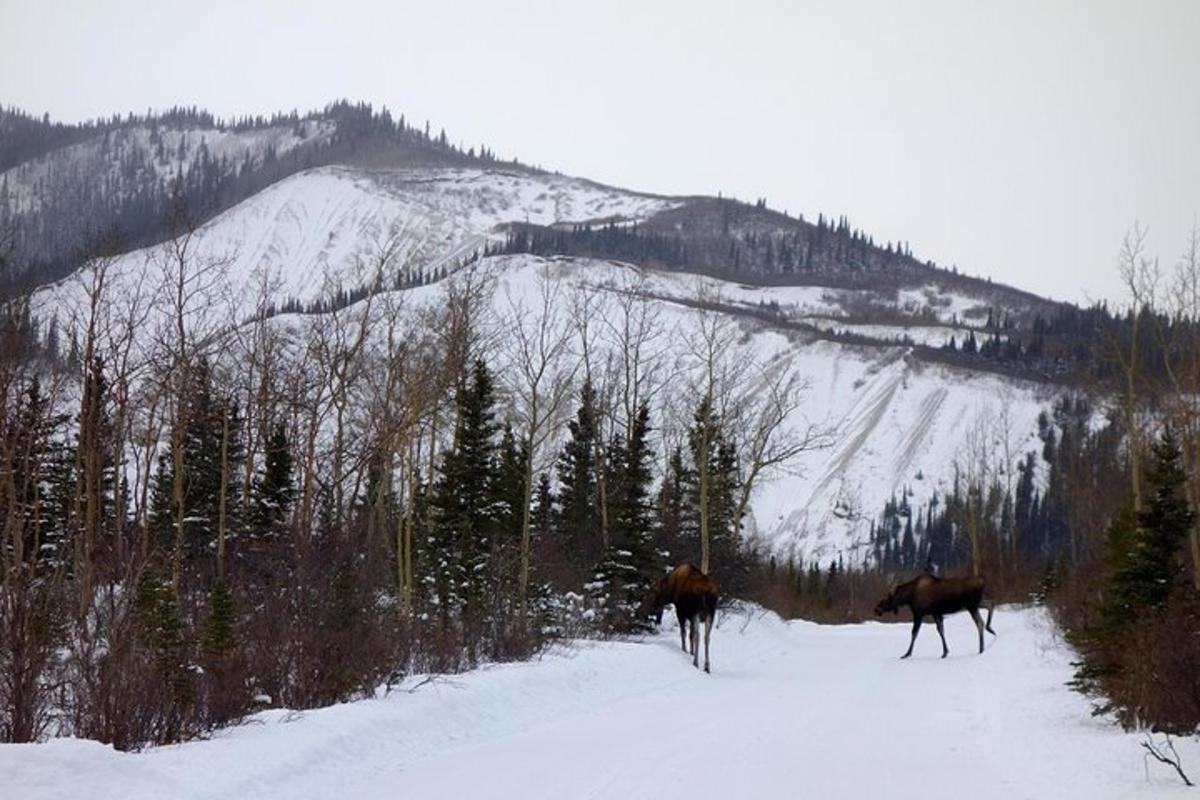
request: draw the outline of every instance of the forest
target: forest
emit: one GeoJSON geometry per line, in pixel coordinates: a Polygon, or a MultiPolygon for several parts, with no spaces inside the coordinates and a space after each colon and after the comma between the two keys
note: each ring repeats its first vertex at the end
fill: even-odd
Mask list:
{"type": "MultiPolygon", "coordinates": [[[[1200,643],[1176,632],[1200,630],[1200,325],[1200,238],[1195,236],[1177,272],[1164,276],[1132,233],[1120,262],[1134,313],[1066,317],[1091,344],[1088,379],[1067,388],[1039,422],[1040,452],[1020,452],[1004,417],[982,423],[962,442],[952,491],[923,498],[907,487],[872,520],[869,559],[807,564],[756,551],[744,527],[754,488],[803,451],[827,446],[832,432],[817,426],[793,432],[782,423],[806,399],[803,379],[738,349],[739,335],[727,316],[703,307],[686,365],[667,365],[654,300],[630,286],[614,305],[544,275],[532,295],[497,312],[494,282],[470,262],[441,281],[433,303],[408,302],[405,292],[331,290],[315,307],[279,309],[265,282],[250,318],[232,327],[207,294],[221,267],[193,254],[194,223],[145,265],[144,291],[117,294],[105,282],[113,259],[100,252],[80,273],[87,299],[66,332],[33,317],[26,294],[8,293],[0,317],[0,513],[0,739],[18,742],[69,734],[132,749],[195,738],[265,707],[311,708],[369,695],[416,672],[448,672],[531,655],[555,639],[635,633],[643,623],[632,613],[646,585],[668,565],[691,559],[720,580],[724,592],[793,616],[838,623],[863,619],[888,584],[915,571],[984,574],[996,598],[1050,606],[1079,654],[1076,685],[1126,724],[1182,733],[1200,724],[1200,643]],[[669,370],[683,370],[687,391],[664,392],[669,370]]],[[[668,267],[673,241],[612,227],[563,238],[661,252],[668,267]]],[[[400,241],[377,242],[371,287],[409,286],[400,241]]],[[[11,275],[28,270],[10,236],[2,267],[11,275]]],[[[537,249],[539,239],[513,234],[508,249],[537,249]]],[[[189,194],[175,193],[171,212],[185,222],[189,194]]]]}
{"type": "MultiPolygon", "coordinates": [[[[664,329],[651,300],[630,290],[614,305],[545,273],[532,296],[496,311],[494,278],[468,267],[443,280],[432,303],[410,303],[405,292],[370,292],[349,306],[336,286],[320,310],[280,315],[265,282],[252,319],[231,328],[206,293],[220,266],[195,257],[187,235],[157,250],[136,293],[112,292],[106,282],[112,258],[92,258],[81,274],[86,300],[66,331],[33,318],[27,295],[10,295],[4,304],[0,392],[4,398],[1,506],[5,522],[0,579],[0,734],[7,742],[70,734],[130,749],[193,738],[266,706],[312,708],[367,695],[414,672],[449,672],[492,661],[525,658],[554,638],[634,632],[642,626],[632,610],[664,566],[690,558],[718,576],[732,596],[749,591],[756,561],[739,533],[755,485],[800,451],[821,446],[826,431],[787,431],[782,422],[802,402],[804,385],[791,371],[746,357],[727,316],[702,314],[686,392],[665,402],[664,329]]],[[[375,252],[376,286],[404,285],[400,242],[388,239],[375,252]]]]}

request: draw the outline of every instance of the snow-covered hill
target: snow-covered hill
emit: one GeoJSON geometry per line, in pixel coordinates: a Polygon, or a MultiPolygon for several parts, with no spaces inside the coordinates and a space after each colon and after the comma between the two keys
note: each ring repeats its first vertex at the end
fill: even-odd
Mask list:
{"type": "MultiPolygon", "coordinates": [[[[784,475],[767,476],[752,500],[753,532],[776,553],[826,560],[840,554],[856,564],[866,557],[870,525],[887,500],[910,488],[918,504],[949,490],[964,461],[963,443],[970,432],[986,440],[992,453],[1006,453],[1006,469],[1035,446],[1036,417],[1048,400],[1045,389],[1009,378],[925,361],[914,357],[910,343],[940,344],[952,335],[960,339],[984,312],[982,301],[932,285],[912,290],[833,289],[810,286],[754,286],[579,257],[547,259],[524,255],[485,258],[477,267],[502,279],[494,300],[498,316],[508,312],[506,297],[531,295],[538,271],[547,268],[573,287],[632,287],[661,307],[661,318],[671,332],[664,371],[679,381],[681,372],[669,367],[686,361],[697,332],[700,301],[714,302],[742,333],[737,347],[761,364],[782,363],[811,384],[804,404],[788,422],[795,430],[813,424],[837,428],[832,448],[803,454],[784,475]],[[896,324],[855,325],[866,310],[927,320],[919,327],[896,324]],[[823,328],[854,329],[867,344],[842,344],[818,336],[823,328]]],[[[335,288],[354,289],[370,282],[379,252],[398,239],[402,252],[391,272],[431,275],[477,252],[508,223],[528,221],[547,226],[613,219],[640,220],[672,206],[675,200],[609,188],[579,179],[520,170],[449,168],[371,170],[326,166],[282,180],[203,225],[190,245],[191,268],[216,267],[196,303],[207,303],[232,323],[250,316],[265,278],[277,307],[289,299],[307,303],[326,297],[335,288]]],[[[122,254],[108,269],[108,297],[163,294],[163,269],[170,256],[158,247],[122,254]]],[[[32,311],[44,321],[58,319],[62,339],[87,300],[85,281],[74,275],[36,293],[32,311]]],[[[435,302],[442,290],[435,284],[408,290],[416,301],[435,302]]],[[[155,326],[153,314],[139,326],[148,340],[155,326]]]]}
{"type": "Polygon", "coordinates": [[[26,214],[38,211],[49,198],[57,194],[78,191],[79,184],[86,182],[89,191],[104,196],[116,192],[138,189],[140,183],[166,181],[187,170],[203,156],[234,165],[260,165],[264,158],[280,156],[301,145],[326,141],[333,131],[332,124],[316,120],[306,120],[295,124],[246,130],[155,126],[119,128],[19,164],[0,173],[0,183],[3,187],[12,213],[26,214]]]}
{"type": "MultiPolygon", "coordinates": [[[[194,265],[218,265],[226,278],[213,286],[213,302],[224,306],[227,295],[242,303],[241,311],[252,309],[260,276],[268,277],[278,300],[292,299],[304,304],[317,299],[334,284],[350,290],[370,282],[379,252],[394,240],[402,243],[398,267],[407,272],[431,271],[481,250],[487,239],[506,223],[523,222],[551,225],[613,219],[641,219],[672,204],[668,199],[613,189],[579,179],[531,172],[473,168],[372,170],[330,167],[309,170],[278,182],[200,227],[191,245],[190,257],[194,265]]],[[[118,292],[144,280],[148,269],[151,275],[160,249],[151,247],[122,255],[110,268],[114,289],[118,292]]],[[[39,294],[38,305],[47,309],[70,303],[82,292],[75,278],[69,277],[39,294]]]]}
{"type": "MultiPolygon", "coordinates": [[[[919,504],[952,491],[956,473],[976,468],[967,440],[988,451],[988,469],[1015,471],[1015,463],[1029,450],[1038,450],[1037,417],[1051,399],[1045,387],[1000,376],[920,361],[907,346],[862,346],[823,340],[805,332],[778,328],[752,315],[739,315],[738,307],[753,311],[765,305],[823,303],[836,310],[845,293],[823,292],[821,301],[806,287],[752,287],[688,275],[642,270],[630,266],[584,259],[542,259],[518,256],[485,260],[499,277],[497,313],[503,313],[507,295],[530,295],[539,270],[548,270],[572,286],[601,288],[596,314],[613,318],[615,297],[632,285],[653,297],[669,343],[663,359],[677,390],[664,393],[666,403],[680,395],[701,321],[696,301],[718,302],[731,322],[738,343],[730,347],[735,357],[762,365],[784,365],[808,384],[803,404],[790,415],[784,427],[800,433],[812,425],[835,430],[831,446],[802,453],[784,471],[765,478],[752,498],[750,530],[775,553],[825,561],[840,555],[855,564],[867,557],[870,528],[886,502],[908,489],[919,504]]],[[[665,408],[653,410],[659,425],[671,412],[665,408]]]]}
{"type": "MultiPolygon", "coordinates": [[[[267,711],[208,740],[125,755],[92,741],[57,739],[41,745],[0,745],[4,795],[23,800],[93,800],[273,798],[584,798],[804,797],[873,798],[1087,798],[1093,800],[1191,796],[1170,771],[1144,761],[1138,737],[1090,715],[1088,701],[1066,688],[1072,657],[1041,610],[1000,608],[986,654],[975,654],[975,628],[964,614],[946,621],[951,657],[942,661],[936,634],[927,629],[910,661],[896,660],[909,638],[906,624],[831,626],[781,621],[770,613],[748,608],[724,611],[712,638],[713,675],[693,670],[671,627],[642,641],[580,642],[528,663],[500,665],[453,677],[411,678],[386,696],[307,712],[267,711]]],[[[1178,745],[1186,767],[1200,760],[1200,745],[1186,740],[1178,745]]]]}

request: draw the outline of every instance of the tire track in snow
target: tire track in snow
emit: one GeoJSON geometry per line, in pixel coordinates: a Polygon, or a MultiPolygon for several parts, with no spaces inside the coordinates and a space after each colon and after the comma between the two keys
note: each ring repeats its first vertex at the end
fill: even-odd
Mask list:
{"type": "Polygon", "coordinates": [[[812,505],[829,487],[834,481],[842,478],[845,472],[882,419],[903,380],[903,372],[887,380],[868,402],[868,407],[854,419],[848,429],[855,431],[841,446],[827,468],[823,477],[813,490],[806,504],[806,508],[812,505]]]}
{"type": "Polygon", "coordinates": [[[939,387],[933,391],[923,400],[916,419],[903,439],[892,465],[892,472],[898,481],[907,473],[916,457],[919,446],[923,443],[932,426],[934,420],[948,397],[949,391],[944,387],[939,387]]]}

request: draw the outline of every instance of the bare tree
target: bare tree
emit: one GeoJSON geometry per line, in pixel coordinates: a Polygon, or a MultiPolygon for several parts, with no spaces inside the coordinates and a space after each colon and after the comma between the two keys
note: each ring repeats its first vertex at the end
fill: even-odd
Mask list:
{"type": "Polygon", "coordinates": [[[570,329],[563,315],[561,282],[550,273],[548,265],[542,264],[536,274],[534,305],[529,308],[523,299],[507,291],[509,368],[504,372],[508,390],[515,401],[514,412],[520,426],[525,452],[518,588],[518,609],[522,622],[527,618],[531,552],[531,509],[535,478],[552,461],[547,445],[561,421],[561,416],[573,386],[575,366],[562,363],[569,347],[570,329]]]}
{"type": "Polygon", "coordinates": [[[197,252],[198,230],[182,205],[178,200],[173,212],[172,227],[180,233],[162,245],[157,252],[156,264],[161,275],[160,296],[164,299],[165,311],[156,342],[163,355],[161,385],[171,405],[169,450],[172,470],[171,499],[174,535],[170,561],[172,586],[178,594],[182,568],[186,522],[188,515],[186,504],[186,467],[184,460],[184,435],[189,422],[189,399],[193,393],[192,381],[195,365],[209,356],[222,323],[214,318],[214,303],[224,282],[229,261],[228,257],[201,257],[197,252]]]}
{"type": "Polygon", "coordinates": [[[802,453],[832,447],[836,437],[836,428],[832,425],[804,420],[797,426],[789,425],[791,418],[799,412],[811,384],[808,379],[793,371],[784,360],[778,360],[760,368],[760,379],[746,385],[735,405],[735,428],[738,432],[740,484],[734,517],[735,523],[740,526],[760,478],[783,469],[802,453]]]}
{"type": "Polygon", "coordinates": [[[695,410],[693,450],[702,455],[696,459],[697,506],[701,552],[701,570],[708,573],[711,565],[710,498],[713,481],[708,454],[718,438],[723,421],[731,419],[736,415],[736,387],[742,384],[753,364],[750,359],[740,358],[735,346],[738,336],[736,324],[730,316],[721,312],[722,298],[700,284],[697,290],[698,308],[696,329],[690,338],[689,367],[690,398],[700,398],[695,410]]]}
{"type": "MultiPolygon", "coordinates": [[[[1168,324],[1160,324],[1156,316],[1157,345],[1163,359],[1163,368],[1167,381],[1166,409],[1173,427],[1179,438],[1188,477],[1185,486],[1186,499],[1193,509],[1200,507],[1200,227],[1193,225],[1185,251],[1176,265],[1171,282],[1166,292],[1166,309],[1169,313],[1168,324]]],[[[1194,521],[1189,537],[1193,585],[1200,590],[1200,519],[1194,521]]]]}
{"type": "Polygon", "coordinates": [[[1135,512],[1142,508],[1141,471],[1141,457],[1144,447],[1138,416],[1142,386],[1140,377],[1142,366],[1138,360],[1143,314],[1153,311],[1161,277],[1157,259],[1148,258],[1145,253],[1146,228],[1136,223],[1133,230],[1125,236],[1118,258],[1118,270],[1129,299],[1129,340],[1127,345],[1115,337],[1109,344],[1109,350],[1114,355],[1122,375],[1121,411],[1126,430],[1130,467],[1131,490],[1135,512]]]}

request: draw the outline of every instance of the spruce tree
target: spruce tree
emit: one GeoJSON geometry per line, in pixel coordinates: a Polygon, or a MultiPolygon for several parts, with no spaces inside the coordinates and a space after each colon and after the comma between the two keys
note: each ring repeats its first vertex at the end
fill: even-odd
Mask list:
{"type": "Polygon", "coordinates": [[[659,489],[656,505],[658,536],[661,546],[668,551],[669,558],[673,561],[680,561],[684,553],[691,554],[691,546],[685,546],[685,540],[693,542],[698,533],[695,516],[687,501],[687,488],[693,477],[685,462],[682,449],[677,446],[672,450],[667,466],[667,470],[659,489]]]}
{"type": "Polygon", "coordinates": [[[1128,531],[1118,530],[1109,546],[1117,565],[1112,578],[1112,598],[1109,613],[1118,617],[1135,616],[1144,610],[1162,610],[1173,589],[1180,583],[1184,570],[1180,552],[1194,518],[1184,495],[1185,474],[1181,460],[1181,452],[1172,432],[1167,428],[1153,448],[1154,464],[1149,476],[1149,484],[1153,491],[1148,503],[1138,516],[1137,525],[1130,536],[1128,531]]]}
{"type": "Polygon", "coordinates": [[[295,498],[295,489],[293,479],[294,464],[284,422],[278,422],[274,427],[266,443],[262,470],[256,478],[253,487],[253,506],[251,512],[255,533],[265,535],[275,532],[287,518],[295,498]]]}
{"type": "MultiPolygon", "coordinates": [[[[698,519],[700,514],[699,475],[702,463],[707,461],[708,488],[707,493],[707,527],[709,532],[711,558],[714,571],[738,567],[740,552],[740,543],[737,534],[741,522],[734,519],[739,483],[735,445],[727,438],[722,419],[710,409],[707,400],[702,400],[694,414],[693,425],[688,433],[688,442],[692,463],[685,489],[688,504],[698,519]]],[[[693,548],[698,559],[700,549],[698,542],[693,548]]]]}
{"type": "Polygon", "coordinates": [[[652,524],[653,515],[650,497],[652,451],[647,439],[650,431],[648,408],[644,403],[639,409],[631,427],[631,436],[628,443],[616,436],[607,459],[611,467],[610,485],[613,511],[612,542],[597,569],[594,583],[604,595],[604,605],[609,612],[610,622],[615,627],[637,626],[634,611],[651,582],[662,574],[661,563],[654,539],[652,524]]]}
{"type": "Polygon", "coordinates": [[[523,518],[525,475],[528,456],[524,440],[518,443],[510,425],[506,425],[501,440],[493,486],[496,519],[492,561],[493,595],[509,606],[515,603],[520,564],[520,547],[523,518]]]}
{"type": "Polygon", "coordinates": [[[155,697],[150,698],[157,714],[152,735],[155,743],[176,742],[185,732],[183,728],[195,699],[195,690],[188,637],[178,599],[170,585],[148,570],[139,580],[135,605],[138,643],[149,658],[154,676],[155,697]]]}
{"type": "Polygon", "coordinates": [[[445,454],[431,501],[433,521],[431,535],[435,592],[443,625],[448,625],[455,615],[461,615],[468,649],[473,653],[477,635],[487,616],[485,603],[490,553],[497,515],[494,485],[497,424],[494,419],[494,393],[491,375],[483,361],[475,361],[471,381],[461,383],[456,397],[457,425],[451,450],[445,454]]]}
{"type": "MultiPolygon", "coordinates": [[[[1163,612],[1174,590],[1184,584],[1185,570],[1180,552],[1193,520],[1193,512],[1188,508],[1183,489],[1186,478],[1178,445],[1171,430],[1166,428],[1153,448],[1153,464],[1148,479],[1150,494],[1148,504],[1137,515],[1128,506],[1116,514],[1107,531],[1105,559],[1108,575],[1104,583],[1097,615],[1089,624],[1075,631],[1071,639],[1081,653],[1072,684],[1079,690],[1099,696],[1106,695],[1106,687],[1124,671],[1128,633],[1139,621],[1163,612]]],[[[1114,705],[1104,700],[1097,712],[1109,711],[1114,705]]]]}
{"type": "MultiPolygon", "coordinates": [[[[210,368],[205,360],[193,365],[188,394],[179,400],[184,477],[183,516],[185,520],[184,540],[185,556],[195,559],[210,552],[217,533],[221,490],[221,454],[227,416],[230,436],[226,446],[228,478],[226,485],[226,511],[228,528],[234,528],[238,481],[233,479],[242,460],[241,421],[236,406],[214,397],[210,368]]],[[[151,504],[151,527],[166,548],[170,548],[177,512],[173,496],[174,464],[169,448],[160,455],[151,504]]]]}
{"type": "Polygon", "coordinates": [[[556,526],[563,550],[576,574],[582,576],[599,553],[600,520],[596,504],[596,427],[594,393],[590,383],[585,382],[580,392],[580,405],[575,418],[568,423],[568,437],[558,461],[557,469],[560,487],[558,492],[559,508],[556,526]]]}

